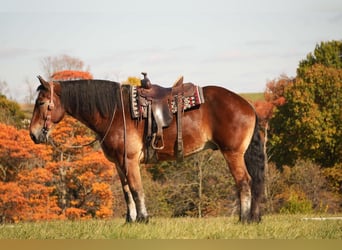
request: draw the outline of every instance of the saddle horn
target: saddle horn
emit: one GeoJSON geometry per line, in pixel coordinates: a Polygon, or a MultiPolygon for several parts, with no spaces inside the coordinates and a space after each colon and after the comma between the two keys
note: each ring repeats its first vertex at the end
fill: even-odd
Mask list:
{"type": "Polygon", "coordinates": [[[183,78],[185,77],[181,76],[175,81],[175,84],[174,82],[173,87],[175,87],[179,86],[183,84],[183,78]]]}
{"type": "Polygon", "coordinates": [[[145,77],[141,80],[141,86],[146,89],[150,89],[152,87],[151,84],[151,83],[148,77],[147,78],[147,74],[146,72],[142,72],[141,74],[145,77]]]}

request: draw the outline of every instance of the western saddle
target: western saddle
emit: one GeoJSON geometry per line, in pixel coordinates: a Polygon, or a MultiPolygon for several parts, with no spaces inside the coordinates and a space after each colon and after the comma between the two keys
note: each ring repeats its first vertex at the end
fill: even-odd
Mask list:
{"type": "Polygon", "coordinates": [[[163,129],[171,124],[173,120],[173,114],[176,114],[177,128],[177,141],[175,145],[177,161],[180,161],[184,159],[182,132],[182,115],[185,110],[198,107],[202,103],[204,103],[202,89],[192,83],[183,83],[183,77],[180,77],[171,88],[165,88],[151,83],[147,77],[147,73],[143,72],[143,77],[140,87],[132,86],[131,89],[131,114],[134,119],[146,119],[147,125],[145,129],[145,161],[149,162],[157,160],[156,150],[160,150],[164,148],[163,129]]]}

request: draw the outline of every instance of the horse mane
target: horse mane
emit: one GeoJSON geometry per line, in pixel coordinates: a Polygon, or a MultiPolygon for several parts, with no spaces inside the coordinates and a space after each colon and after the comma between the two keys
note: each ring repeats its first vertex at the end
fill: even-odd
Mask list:
{"type": "Polygon", "coordinates": [[[75,80],[71,81],[60,81],[61,89],[61,101],[65,108],[73,113],[86,113],[93,114],[99,112],[102,117],[110,116],[120,103],[120,84],[116,82],[109,81],[103,80],[75,80]]]}

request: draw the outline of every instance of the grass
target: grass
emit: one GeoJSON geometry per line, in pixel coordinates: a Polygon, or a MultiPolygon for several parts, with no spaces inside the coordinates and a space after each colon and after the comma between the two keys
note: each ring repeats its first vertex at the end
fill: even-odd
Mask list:
{"type": "Polygon", "coordinates": [[[246,99],[254,102],[255,101],[260,101],[264,100],[264,94],[263,92],[260,92],[256,93],[239,93],[239,95],[246,99]]]}
{"type": "Polygon", "coordinates": [[[342,220],[302,220],[308,216],[298,215],[269,215],[264,217],[263,222],[259,224],[249,224],[245,225],[238,223],[236,217],[202,218],[152,218],[149,224],[125,224],[123,219],[100,220],[78,221],[59,221],[28,223],[8,224],[0,225],[0,239],[342,239],[342,220]]]}

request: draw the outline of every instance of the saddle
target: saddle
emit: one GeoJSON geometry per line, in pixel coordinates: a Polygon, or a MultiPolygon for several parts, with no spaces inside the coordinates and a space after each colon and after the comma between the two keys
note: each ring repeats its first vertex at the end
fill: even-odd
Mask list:
{"type": "Polygon", "coordinates": [[[131,113],[133,119],[146,119],[147,125],[145,132],[145,142],[146,154],[145,161],[151,161],[155,156],[155,151],[164,149],[163,128],[167,127],[172,123],[174,114],[176,114],[177,124],[177,133],[176,154],[177,160],[182,161],[184,153],[183,150],[182,127],[182,115],[184,111],[198,106],[202,103],[204,103],[202,89],[192,83],[183,83],[183,77],[179,78],[171,88],[165,88],[155,84],[151,84],[150,80],[147,77],[147,73],[142,73],[144,77],[141,81],[141,87],[131,86],[131,113]]]}

